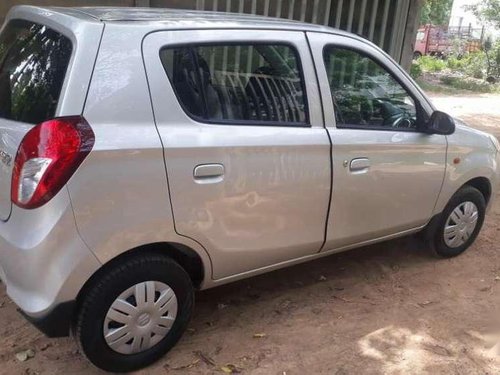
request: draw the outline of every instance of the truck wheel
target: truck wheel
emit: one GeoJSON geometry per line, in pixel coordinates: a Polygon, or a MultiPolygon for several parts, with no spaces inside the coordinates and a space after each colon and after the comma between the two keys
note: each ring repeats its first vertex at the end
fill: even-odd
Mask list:
{"type": "Polygon", "coordinates": [[[451,257],[459,255],[463,252],[473,243],[481,229],[484,221],[486,206],[485,199],[481,192],[475,188],[470,186],[464,186],[452,197],[439,218],[434,231],[434,235],[430,238],[432,246],[437,254],[442,257],[451,257]]]}
{"type": "Polygon", "coordinates": [[[112,372],[126,372],[136,370],[155,362],[175,345],[185,330],[193,310],[194,300],[193,288],[189,276],[177,263],[168,257],[150,254],[139,254],[115,263],[92,282],[82,299],[76,322],[75,330],[76,338],[83,352],[94,365],[104,370],[112,372]]]}
{"type": "Polygon", "coordinates": [[[416,60],[420,58],[421,56],[422,58],[422,54],[420,52],[416,51],[415,51],[413,55],[413,59],[416,60]]]}

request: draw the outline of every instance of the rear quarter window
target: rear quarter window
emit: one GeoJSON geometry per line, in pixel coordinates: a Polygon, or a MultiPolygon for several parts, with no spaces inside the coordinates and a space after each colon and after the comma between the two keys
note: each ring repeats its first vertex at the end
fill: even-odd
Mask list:
{"type": "Polygon", "coordinates": [[[72,44],[69,38],[46,26],[23,20],[13,20],[7,24],[0,35],[0,118],[35,124],[54,117],[58,104],[67,69],[69,64],[72,52],[72,44]]]}

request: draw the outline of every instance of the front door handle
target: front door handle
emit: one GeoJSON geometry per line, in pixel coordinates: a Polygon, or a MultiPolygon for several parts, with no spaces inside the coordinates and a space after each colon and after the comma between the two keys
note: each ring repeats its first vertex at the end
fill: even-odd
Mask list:
{"type": "Polygon", "coordinates": [[[367,158],[356,158],[351,160],[349,168],[351,172],[364,172],[368,170],[370,166],[370,160],[367,158]]]}
{"type": "Polygon", "coordinates": [[[196,182],[201,183],[214,183],[219,182],[223,180],[224,172],[225,172],[223,164],[202,164],[195,167],[193,173],[194,178],[196,182]]]}

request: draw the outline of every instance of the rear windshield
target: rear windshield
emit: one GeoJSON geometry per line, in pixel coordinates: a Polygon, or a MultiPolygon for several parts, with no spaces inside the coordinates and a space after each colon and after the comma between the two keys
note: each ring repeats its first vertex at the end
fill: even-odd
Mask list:
{"type": "Polygon", "coordinates": [[[72,43],[68,38],[45,26],[22,20],[13,20],[8,23],[0,35],[0,118],[35,124],[54,117],[72,51],[72,43]]]}

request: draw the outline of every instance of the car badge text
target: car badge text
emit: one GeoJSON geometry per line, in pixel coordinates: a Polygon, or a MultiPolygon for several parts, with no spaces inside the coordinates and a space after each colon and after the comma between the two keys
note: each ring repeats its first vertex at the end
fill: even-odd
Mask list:
{"type": "Polygon", "coordinates": [[[0,150],[0,158],[1,162],[5,164],[6,166],[10,166],[12,161],[12,156],[6,152],[2,150],[0,150]]]}

